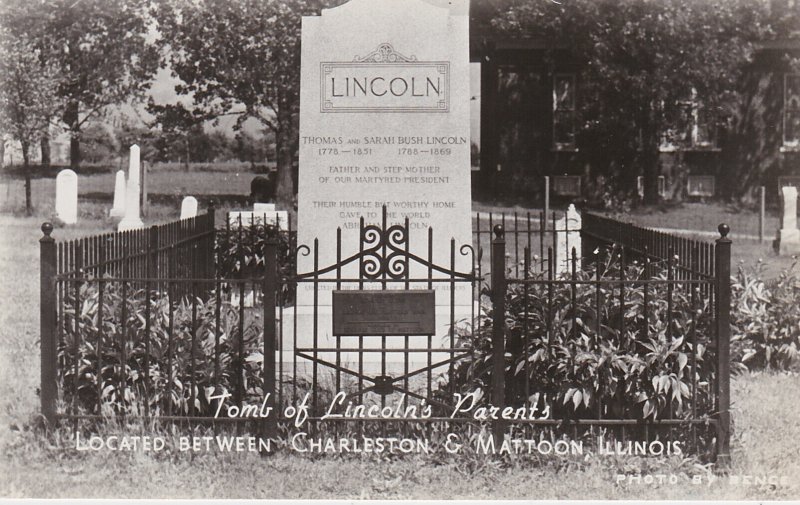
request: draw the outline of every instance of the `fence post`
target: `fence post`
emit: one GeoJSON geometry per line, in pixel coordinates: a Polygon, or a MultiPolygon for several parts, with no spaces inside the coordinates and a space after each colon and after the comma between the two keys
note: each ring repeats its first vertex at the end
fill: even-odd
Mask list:
{"type": "MultiPolygon", "coordinates": [[[[502,225],[496,225],[493,230],[495,237],[492,241],[491,287],[493,312],[492,347],[493,352],[492,391],[491,401],[494,406],[502,409],[505,405],[505,300],[506,290],[505,253],[506,245],[504,235],[504,229],[502,225]]],[[[496,444],[502,443],[504,431],[504,424],[502,420],[493,421],[493,436],[496,444]]]]}
{"type": "Polygon", "coordinates": [[[207,259],[207,277],[216,278],[215,259],[216,239],[215,214],[216,210],[215,201],[212,199],[207,211],[207,216],[210,228],[209,245],[206,249],[207,259]]]}
{"type": "Polygon", "coordinates": [[[266,418],[264,427],[266,437],[271,438],[277,434],[277,417],[279,413],[276,398],[277,393],[275,383],[276,362],[275,353],[277,348],[276,329],[276,310],[278,275],[277,259],[278,251],[278,241],[274,238],[267,238],[264,247],[264,262],[265,268],[263,282],[263,319],[264,345],[263,354],[264,358],[263,369],[264,376],[263,381],[263,393],[269,396],[266,403],[271,410],[270,416],[266,418]]]}
{"type": "Polygon", "coordinates": [[[731,285],[730,281],[731,269],[731,240],[727,237],[730,231],[729,225],[720,224],[718,228],[721,237],[716,240],[715,257],[716,305],[717,363],[717,428],[716,451],[718,465],[727,466],[730,462],[730,331],[731,285]]]}
{"type": "Polygon", "coordinates": [[[763,243],[764,238],[765,222],[765,187],[760,185],[759,190],[759,243],[763,243]]]}
{"type": "Polygon", "coordinates": [[[41,357],[40,388],[41,412],[50,427],[56,419],[57,380],[56,376],[57,358],[56,349],[57,303],[55,278],[57,274],[56,244],[54,239],[50,236],[53,230],[52,223],[46,222],[40,227],[44,235],[40,240],[40,335],[41,357]]]}
{"type": "Polygon", "coordinates": [[[545,175],[545,202],[544,206],[545,214],[545,221],[547,221],[547,217],[549,213],[550,209],[550,177],[545,175]]]}
{"type": "Polygon", "coordinates": [[[156,225],[152,225],[149,230],[148,245],[147,243],[148,249],[147,270],[146,274],[148,278],[159,278],[158,257],[159,235],[159,227],[156,225]]]}

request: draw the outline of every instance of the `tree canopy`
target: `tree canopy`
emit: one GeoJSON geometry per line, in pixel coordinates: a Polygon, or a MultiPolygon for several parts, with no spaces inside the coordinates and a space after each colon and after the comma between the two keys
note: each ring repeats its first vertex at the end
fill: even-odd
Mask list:
{"type": "Polygon", "coordinates": [[[163,38],[172,72],[184,83],[175,87],[178,94],[192,97],[195,108],[194,113],[209,118],[236,115],[238,128],[249,118],[255,118],[275,134],[277,155],[277,200],[287,205],[293,197],[292,165],[297,151],[300,73],[300,28],[302,16],[318,13],[324,0],[199,0],[193,2],[166,0],[155,10],[160,32],[170,36],[163,38]]]}
{"type": "Polygon", "coordinates": [[[2,8],[2,21],[7,30],[7,36],[17,40],[24,40],[39,52],[41,59],[56,70],[50,77],[55,81],[57,93],[62,99],[53,112],[61,118],[71,132],[71,165],[76,166],[80,163],[79,141],[81,129],[86,123],[104,112],[109,105],[122,103],[133,97],[141,96],[149,87],[150,80],[159,66],[160,56],[152,30],[154,26],[149,11],[152,3],[148,0],[82,0],[78,2],[59,0],[7,0],[2,8]]]}
{"type": "Polygon", "coordinates": [[[696,101],[716,124],[724,124],[732,114],[737,102],[737,88],[743,66],[749,61],[755,41],[767,33],[765,3],[756,0],[566,0],[560,3],[512,0],[505,3],[492,23],[494,30],[501,33],[540,38],[568,47],[586,62],[581,72],[578,144],[580,149],[610,175],[628,175],[618,178],[620,186],[630,188],[631,175],[641,171],[645,177],[645,201],[653,203],[658,200],[657,187],[659,149],[670,133],[680,129],[684,120],[687,101],[696,101]]]}

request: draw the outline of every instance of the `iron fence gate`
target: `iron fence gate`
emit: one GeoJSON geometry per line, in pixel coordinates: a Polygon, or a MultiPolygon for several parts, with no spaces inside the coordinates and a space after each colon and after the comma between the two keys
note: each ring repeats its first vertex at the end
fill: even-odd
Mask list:
{"type": "MultiPolygon", "coordinates": [[[[413,400],[444,408],[448,407],[441,396],[436,397],[437,381],[446,372],[452,372],[454,364],[472,349],[458,345],[472,331],[471,323],[475,315],[474,296],[479,286],[479,278],[470,271],[456,270],[456,255],[468,256],[470,266],[476,262],[471,244],[458,245],[451,238],[448,263],[438,264],[433,256],[434,231],[429,229],[422,248],[428,255],[423,257],[413,252],[408,218],[401,224],[389,224],[384,206],[381,224],[367,224],[360,218],[358,244],[343,244],[341,230],[337,230],[335,263],[319,266],[320,244],[316,239],[311,247],[300,245],[296,254],[311,255],[313,267],[311,271],[283,278],[280,282],[288,287],[280,292],[298,293],[297,301],[305,288],[311,291],[310,304],[286,308],[284,303],[279,303],[279,341],[291,348],[291,374],[285,375],[287,353],[280,347],[279,374],[288,378],[295,402],[302,382],[309,376],[312,411],[319,412],[319,400],[323,390],[335,393],[348,390],[341,403],[357,398],[361,402],[379,401],[383,408],[389,398],[406,405],[413,400]],[[386,331],[362,330],[356,332],[336,331],[335,315],[328,311],[336,296],[348,293],[429,293],[436,309],[436,322],[425,332],[411,332],[396,328],[389,335],[386,331]],[[468,290],[469,306],[457,306],[456,291],[462,288],[468,290]],[[332,290],[327,305],[319,299],[332,290]],[[321,376],[328,371],[330,382],[324,385],[321,376]]],[[[402,421],[391,417],[388,421],[402,421]]],[[[375,326],[387,325],[380,321],[375,326]]],[[[320,420],[315,415],[310,421],[320,420]]]]}

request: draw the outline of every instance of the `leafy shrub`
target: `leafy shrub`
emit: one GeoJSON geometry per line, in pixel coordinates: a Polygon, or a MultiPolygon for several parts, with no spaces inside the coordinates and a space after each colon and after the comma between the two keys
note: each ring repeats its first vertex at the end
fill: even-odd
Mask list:
{"type": "Polygon", "coordinates": [[[731,315],[732,331],[732,360],[750,370],[761,369],[787,369],[797,364],[800,344],[800,279],[797,274],[795,263],[781,273],[777,280],[768,284],[763,277],[765,263],[760,260],[751,269],[740,265],[735,276],[732,280],[732,311],[731,315]]]}
{"type": "MultiPolygon", "coordinates": [[[[213,415],[209,396],[215,392],[235,392],[237,383],[236,372],[239,368],[239,310],[226,302],[220,303],[218,346],[216,328],[217,297],[212,292],[195,299],[185,297],[170,304],[168,293],[152,290],[135,289],[128,283],[124,299],[122,284],[115,282],[103,282],[102,301],[98,281],[87,281],[80,286],[77,311],[74,290],[70,289],[64,301],[62,336],[58,346],[59,374],[65,401],[83,412],[98,414],[142,414],[146,404],[153,415],[166,414],[169,404],[173,414],[213,415]],[[149,329],[146,323],[149,304],[149,329]],[[170,339],[170,314],[173,331],[170,339]],[[171,384],[171,399],[166,396],[171,384]],[[215,364],[215,356],[218,351],[219,363],[215,364]],[[195,403],[190,404],[194,392],[195,403]]],[[[242,376],[245,396],[263,397],[262,389],[263,335],[258,318],[246,313],[244,325],[242,376]]]]}
{"type": "MultiPolygon", "coordinates": [[[[624,302],[620,300],[620,283],[571,284],[569,275],[560,275],[550,291],[547,283],[510,284],[506,294],[506,342],[520,341],[521,347],[506,353],[506,399],[516,406],[526,401],[551,406],[552,417],[591,419],[681,419],[690,417],[692,402],[696,402],[697,413],[713,412],[712,386],[715,374],[713,361],[707,352],[712,336],[712,317],[707,298],[701,295],[697,286],[675,285],[670,291],[665,282],[668,272],[663,264],[651,264],[647,269],[639,262],[625,267],[625,280],[662,281],[646,285],[640,282],[625,282],[624,302]],[[672,298],[671,312],[668,302],[669,290],[672,298]],[[648,302],[645,307],[645,288],[648,302]]],[[[460,363],[452,380],[457,392],[478,391],[487,402],[490,395],[492,367],[492,312],[489,303],[482,312],[473,334],[461,334],[459,344],[475,349],[472,356],[460,363]]],[[[598,262],[577,273],[575,281],[597,280],[597,268],[601,269],[599,281],[620,279],[620,265],[616,251],[612,251],[603,262],[598,262]]],[[[530,279],[544,281],[546,274],[532,272],[530,279]]]]}
{"type": "MultiPolygon", "coordinates": [[[[276,226],[257,221],[252,223],[243,223],[241,227],[237,224],[232,226],[216,230],[215,252],[217,260],[217,275],[221,278],[254,279],[263,278],[264,270],[264,248],[267,239],[276,239],[278,243],[278,261],[279,275],[286,277],[296,275],[296,258],[292,252],[293,232],[280,231],[276,226]]],[[[292,305],[294,300],[294,286],[290,283],[282,283],[283,305],[292,305]]]]}

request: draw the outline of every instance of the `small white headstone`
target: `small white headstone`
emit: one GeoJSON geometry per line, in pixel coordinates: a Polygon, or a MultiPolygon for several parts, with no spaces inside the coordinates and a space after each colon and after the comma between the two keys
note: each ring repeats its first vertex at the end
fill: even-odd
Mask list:
{"type": "Polygon", "coordinates": [[[126,192],[125,214],[118,226],[118,231],[123,231],[145,227],[140,215],[140,172],[141,168],[140,161],[140,151],[139,146],[135,144],[130,147],[130,154],[129,171],[126,192]]]}
{"type": "MultiPolygon", "coordinates": [[[[255,294],[253,289],[249,288],[245,290],[244,297],[244,308],[250,308],[254,307],[255,294]]],[[[240,304],[239,289],[233,289],[231,293],[231,305],[236,308],[238,308],[240,304]]]]}
{"type": "Polygon", "coordinates": [[[800,231],[797,227],[797,204],[798,192],[796,187],[792,186],[785,186],[781,188],[783,200],[782,228],[778,231],[778,236],[775,242],[775,247],[779,255],[791,255],[800,253],[800,231]]]}
{"type": "Polygon", "coordinates": [[[76,173],[70,169],[66,169],[59,172],[56,178],[56,201],[55,203],[56,215],[60,220],[66,224],[75,224],[77,221],[78,189],[78,178],[76,173]]]}
{"type": "Polygon", "coordinates": [[[796,187],[792,186],[782,186],[783,206],[783,210],[782,229],[797,229],[797,202],[798,192],[796,187]]]}
{"type": "Polygon", "coordinates": [[[181,220],[196,217],[198,209],[198,203],[196,198],[192,196],[186,196],[182,201],[180,217],[181,220]]]}
{"type": "Polygon", "coordinates": [[[254,213],[260,213],[275,212],[276,210],[274,203],[255,203],[253,207],[254,213]]]}
{"type": "Polygon", "coordinates": [[[114,191],[113,204],[112,208],[108,214],[112,217],[120,217],[124,216],[125,210],[125,201],[126,183],[124,170],[119,170],[116,174],[114,191]]]}
{"type": "Polygon", "coordinates": [[[567,210],[566,215],[556,221],[557,251],[555,251],[556,257],[556,273],[570,273],[572,270],[572,250],[575,249],[577,258],[576,267],[577,271],[581,269],[581,241],[580,232],[582,225],[582,220],[574,205],[571,203],[567,210]]]}

